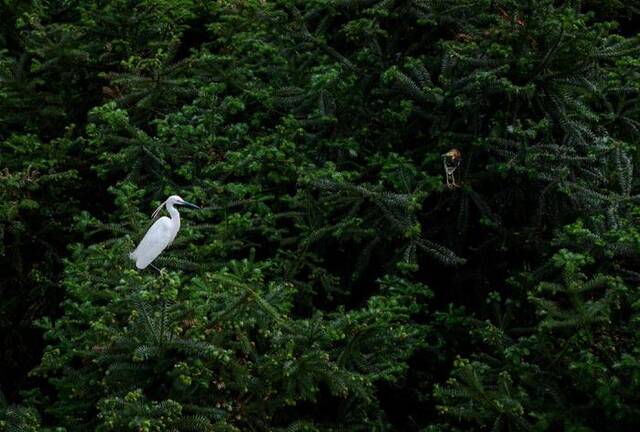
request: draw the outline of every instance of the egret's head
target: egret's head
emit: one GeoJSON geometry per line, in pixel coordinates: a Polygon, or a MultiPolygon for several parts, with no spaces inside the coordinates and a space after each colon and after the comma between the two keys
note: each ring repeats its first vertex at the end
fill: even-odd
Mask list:
{"type": "Polygon", "coordinates": [[[180,205],[180,204],[185,201],[178,195],[171,195],[170,198],[169,196],[165,202],[165,203],[167,206],[172,205],[180,205]]]}
{"type": "Polygon", "coordinates": [[[174,205],[182,205],[198,209],[200,209],[200,207],[194,204],[188,202],[181,198],[180,196],[176,195],[172,195],[166,200],[166,204],[167,206],[174,205]]]}
{"type": "Polygon", "coordinates": [[[152,216],[153,219],[155,219],[159,213],[162,208],[165,204],[167,208],[172,207],[176,205],[182,205],[198,209],[200,209],[200,207],[194,204],[188,202],[183,199],[177,195],[172,195],[155,210],[152,216]]]}

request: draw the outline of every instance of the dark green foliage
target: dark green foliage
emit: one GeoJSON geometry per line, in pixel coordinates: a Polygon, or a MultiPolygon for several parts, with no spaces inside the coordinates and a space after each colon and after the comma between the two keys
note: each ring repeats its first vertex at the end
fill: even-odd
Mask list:
{"type": "MultiPolygon", "coordinates": [[[[640,383],[637,378],[638,306],[640,294],[630,281],[625,282],[623,267],[637,260],[638,248],[637,207],[627,226],[602,231],[600,227],[605,218],[592,218],[587,223],[580,221],[567,227],[560,236],[561,243],[582,249],[581,253],[562,248],[551,259],[550,281],[536,282],[538,277],[528,272],[513,280],[513,286],[521,296],[526,293],[528,306],[521,306],[535,313],[531,326],[525,328],[504,321],[499,325],[488,321],[474,333],[481,343],[482,351],[475,354],[477,361],[458,359],[454,372],[454,378],[434,392],[442,403],[440,408],[442,412],[482,424],[494,423],[498,429],[505,427],[527,430],[546,430],[552,428],[568,428],[574,430],[602,430],[612,427],[621,430],[631,430],[639,419],[637,391],[640,383]]],[[[494,294],[491,301],[500,309],[509,302],[494,294]]]]}
{"type": "Polygon", "coordinates": [[[640,422],[640,351],[639,330],[640,198],[635,174],[640,136],[638,35],[628,29],[639,8],[619,2],[528,0],[475,1],[383,0],[298,1],[294,0],[154,1],[105,0],[101,1],[4,2],[0,7],[0,302],[1,384],[0,430],[135,431],[553,431],[630,430],[640,422]],[[150,225],[149,213],[174,192],[204,208],[198,212],[185,209],[178,239],[153,263],[163,270],[136,271],[127,256],[150,225]],[[441,155],[454,147],[462,152],[457,188],[446,188],[441,155]]]}
{"type": "MultiPolygon", "coordinates": [[[[412,318],[422,313],[429,291],[424,287],[391,277],[381,280],[381,293],[369,299],[367,306],[350,312],[318,313],[306,319],[290,317],[295,287],[287,281],[264,282],[270,266],[268,262],[230,261],[229,267],[184,281],[176,272],[141,275],[122,266],[112,267],[130,243],[119,241],[108,246],[92,246],[97,259],[69,267],[66,278],[69,296],[65,305],[67,324],[43,322],[49,336],[57,339],[56,348],[47,350],[37,374],[61,376],[52,380],[61,397],[47,411],[77,429],[82,425],[103,430],[121,430],[135,418],[146,417],[152,430],[156,422],[166,422],[163,427],[184,430],[210,430],[211,425],[256,429],[271,421],[277,425],[295,421],[299,416],[292,416],[288,407],[329,397],[349,407],[349,412],[331,421],[346,427],[353,422],[354,431],[363,418],[378,416],[372,384],[381,380],[395,380],[406,371],[406,358],[423,344],[426,327],[410,323],[412,318]],[[110,289],[109,279],[90,277],[109,267],[127,276],[110,289]],[[165,409],[172,414],[161,420],[165,409]],[[101,414],[93,418],[96,406],[101,414]]],[[[76,256],[85,256],[88,251],[76,249],[76,256]]],[[[320,417],[312,422],[320,425],[328,420],[320,417]]]]}

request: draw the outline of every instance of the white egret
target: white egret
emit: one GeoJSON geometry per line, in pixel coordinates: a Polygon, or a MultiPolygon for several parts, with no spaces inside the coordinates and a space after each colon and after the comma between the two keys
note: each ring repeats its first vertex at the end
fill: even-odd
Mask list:
{"type": "Polygon", "coordinates": [[[201,208],[185,201],[179,195],[172,195],[156,209],[152,215],[152,219],[155,219],[165,204],[167,210],[171,217],[164,216],[158,219],[149,229],[135,250],[129,254],[130,258],[135,261],[137,269],[145,269],[150,263],[155,268],[151,263],[159,256],[161,252],[171,244],[175,238],[180,228],[180,215],[174,205],[183,205],[199,209],[201,208]]]}

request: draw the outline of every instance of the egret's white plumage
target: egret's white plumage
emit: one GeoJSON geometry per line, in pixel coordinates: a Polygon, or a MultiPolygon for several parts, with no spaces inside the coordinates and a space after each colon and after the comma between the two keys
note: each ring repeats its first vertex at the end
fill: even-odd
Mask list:
{"type": "Polygon", "coordinates": [[[200,208],[185,201],[180,197],[176,195],[172,195],[155,210],[152,217],[155,218],[164,205],[171,217],[164,216],[159,219],[153,224],[135,250],[129,254],[130,258],[135,261],[137,269],[144,269],[156,259],[164,249],[168,247],[174,240],[180,228],[180,215],[174,205],[185,205],[197,208],[200,208]]]}

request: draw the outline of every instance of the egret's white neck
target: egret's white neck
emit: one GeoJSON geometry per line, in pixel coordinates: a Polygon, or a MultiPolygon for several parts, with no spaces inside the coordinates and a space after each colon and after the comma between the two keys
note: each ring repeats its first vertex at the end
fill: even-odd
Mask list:
{"type": "Polygon", "coordinates": [[[173,220],[177,220],[179,224],[180,216],[180,215],[177,209],[175,208],[173,203],[167,203],[166,206],[166,208],[172,219],[173,220]]]}
{"type": "Polygon", "coordinates": [[[178,211],[174,206],[173,203],[167,203],[166,208],[171,217],[170,230],[170,235],[169,244],[171,244],[175,238],[180,228],[180,215],[178,211]]]}

